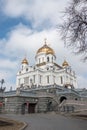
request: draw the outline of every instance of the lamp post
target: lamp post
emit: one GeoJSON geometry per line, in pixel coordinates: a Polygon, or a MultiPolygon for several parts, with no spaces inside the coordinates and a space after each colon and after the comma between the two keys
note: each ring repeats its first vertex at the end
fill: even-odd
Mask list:
{"type": "Polygon", "coordinates": [[[3,103],[4,105],[4,101],[3,92],[5,91],[5,87],[3,87],[4,82],[5,83],[4,79],[1,79],[0,82],[1,83],[0,90],[0,96],[1,94],[0,101],[0,113],[4,110],[3,107],[4,109],[3,103]]]}
{"type": "Polygon", "coordinates": [[[5,82],[4,78],[3,80],[2,78],[0,81],[1,84],[0,91],[4,92],[5,88],[4,86],[3,88],[3,85],[5,82]]]}

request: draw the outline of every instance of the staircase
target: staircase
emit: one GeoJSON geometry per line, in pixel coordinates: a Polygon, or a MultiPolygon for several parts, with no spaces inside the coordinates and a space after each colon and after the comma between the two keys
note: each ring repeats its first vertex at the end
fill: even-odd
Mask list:
{"type": "Polygon", "coordinates": [[[59,102],[57,96],[56,96],[53,94],[44,92],[41,92],[37,93],[37,94],[39,98],[38,107],[38,112],[42,112],[45,111],[43,112],[52,111],[57,111],[58,109],[59,102]]]}
{"type": "Polygon", "coordinates": [[[73,100],[64,100],[59,106],[59,110],[65,112],[72,112],[83,111],[87,110],[87,101],[83,101],[73,100]]]}

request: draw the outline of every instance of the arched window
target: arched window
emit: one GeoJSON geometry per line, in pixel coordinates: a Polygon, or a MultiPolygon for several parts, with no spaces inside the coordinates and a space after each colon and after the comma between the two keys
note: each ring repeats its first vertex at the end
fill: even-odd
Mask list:
{"type": "Polygon", "coordinates": [[[40,74],[40,82],[41,84],[42,77],[40,74]]]}
{"type": "Polygon", "coordinates": [[[49,76],[47,76],[47,83],[49,83],[49,76]]]}
{"type": "Polygon", "coordinates": [[[49,57],[47,57],[47,62],[49,62],[49,57]]]}
{"type": "Polygon", "coordinates": [[[23,64],[22,66],[22,71],[23,69],[23,64]]]}
{"type": "Polygon", "coordinates": [[[52,63],[53,61],[53,56],[52,58],[52,63]]]}
{"type": "Polygon", "coordinates": [[[68,99],[64,96],[63,96],[61,97],[60,98],[60,103],[65,100],[66,100],[68,99]]]}
{"type": "Polygon", "coordinates": [[[47,70],[49,70],[49,67],[47,67],[47,70]]]}
{"type": "Polygon", "coordinates": [[[35,84],[35,74],[33,77],[34,82],[35,84]]]}
{"type": "Polygon", "coordinates": [[[28,68],[26,68],[26,73],[28,70],[28,68]]]}
{"type": "Polygon", "coordinates": [[[63,84],[63,80],[62,76],[60,77],[61,83],[62,84],[63,84]]]}

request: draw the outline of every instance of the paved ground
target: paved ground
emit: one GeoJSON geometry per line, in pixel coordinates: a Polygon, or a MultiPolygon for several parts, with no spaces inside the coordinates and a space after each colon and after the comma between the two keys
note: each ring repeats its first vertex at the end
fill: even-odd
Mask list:
{"type": "Polygon", "coordinates": [[[28,125],[28,127],[24,130],[87,130],[87,120],[77,119],[78,118],[67,117],[53,113],[48,113],[50,114],[37,114],[21,115],[11,115],[13,114],[5,115],[0,115],[0,116],[4,117],[8,117],[8,118],[20,121],[25,121],[28,125]]]}

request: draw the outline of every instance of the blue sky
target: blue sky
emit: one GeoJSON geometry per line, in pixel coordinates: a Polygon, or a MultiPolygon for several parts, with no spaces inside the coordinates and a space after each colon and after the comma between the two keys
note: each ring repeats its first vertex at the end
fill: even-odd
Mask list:
{"type": "Polygon", "coordinates": [[[87,70],[86,63],[82,63],[80,59],[81,59],[81,56],[76,56],[72,53],[70,49],[64,48],[64,44],[60,37],[60,34],[57,29],[57,25],[62,22],[63,18],[62,17],[62,12],[67,5],[68,7],[68,1],[70,0],[0,0],[0,79],[4,78],[5,80],[5,85],[8,91],[12,85],[13,90],[14,89],[16,88],[16,76],[17,72],[20,68],[21,62],[25,55],[26,53],[30,65],[34,65],[36,52],[44,43],[44,38],[47,38],[47,43],[53,48],[55,52],[57,57],[57,61],[56,62],[60,65],[62,65],[64,59],[66,56],[66,59],[69,63],[74,71],[76,72],[78,83],[78,87],[81,88],[87,87],[87,70]]]}

